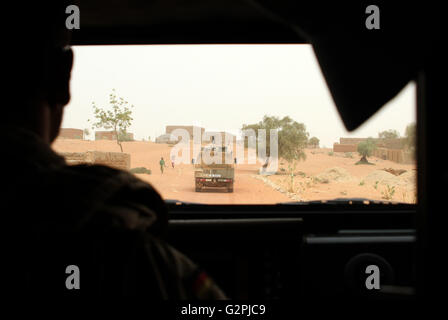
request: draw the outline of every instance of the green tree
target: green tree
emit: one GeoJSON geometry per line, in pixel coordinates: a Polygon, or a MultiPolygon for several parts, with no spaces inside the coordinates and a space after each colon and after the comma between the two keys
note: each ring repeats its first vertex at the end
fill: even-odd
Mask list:
{"type": "Polygon", "coordinates": [[[374,139],[369,137],[369,138],[364,141],[360,142],[357,147],[358,152],[361,156],[361,158],[358,164],[369,164],[367,157],[371,156],[373,152],[376,148],[376,144],[374,139]]]}
{"type": "Polygon", "coordinates": [[[316,137],[313,137],[309,139],[308,144],[316,148],[319,147],[320,140],[316,137]]]}
{"type": "MultiPolygon", "coordinates": [[[[266,129],[266,140],[264,141],[266,146],[266,156],[267,154],[266,167],[270,159],[271,154],[270,149],[270,130],[274,129],[278,131],[278,157],[284,159],[288,162],[288,166],[290,179],[290,192],[295,192],[293,190],[296,165],[295,160],[306,160],[306,155],[304,150],[307,145],[309,135],[304,124],[296,122],[287,116],[281,119],[275,116],[270,117],[266,115],[263,120],[256,124],[248,125],[244,124],[241,130],[254,129],[258,141],[260,142],[260,138],[258,134],[259,129],[266,129]]],[[[247,140],[244,141],[247,147],[247,140]]],[[[257,143],[257,152],[259,147],[257,143]]]]}
{"type": "Polygon", "coordinates": [[[400,137],[400,135],[398,131],[393,129],[389,129],[378,133],[378,137],[381,139],[395,139],[400,137]]]}
{"type": "MultiPolygon", "coordinates": [[[[296,160],[306,160],[306,155],[304,151],[307,144],[309,135],[304,124],[296,122],[288,116],[283,118],[264,116],[262,121],[256,124],[247,125],[243,123],[242,130],[254,129],[257,140],[260,141],[261,137],[258,136],[258,129],[266,129],[266,153],[269,158],[270,155],[270,130],[273,129],[278,130],[278,156],[289,162],[296,160]]],[[[247,148],[247,139],[245,142],[247,148]]],[[[257,151],[258,149],[258,143],[257,145],[257,151]]]]}
{"type": "Polygon", "coordinates": [[[121,153],[123,150],[121,142],[127,137],[128,137],[127,130],[131,124],[133,118],[131,118],[133,105],[129,106],[128,102],[124,100],[124,98],[118,96],[114,88],[109,96],[109,101],[110,107],[109,109],[97,107],[94,101],[92,104],[94,113],[95,121],[92,128],[103,128],[107,130],[112,129],[116,138],[116,142],[120,147],[121,153]]]}
{"type": "Polygon", "coordinates": [[[415,153],[416,147],[416,124],[414,123],[412,123],[408,125],[405,130],[405,147],[410,151],[413,153],[415,153]]]}

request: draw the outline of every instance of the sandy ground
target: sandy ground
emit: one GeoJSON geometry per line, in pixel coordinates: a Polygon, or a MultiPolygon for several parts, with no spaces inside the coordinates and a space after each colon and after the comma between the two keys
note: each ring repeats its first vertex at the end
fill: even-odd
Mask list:
{"type": "MultiPolygon", "coordinates": [[[[277,175],[268,177],[270,180],[287,190],[292,187],[294,191],[303,200],[327,200],[337,198],[365,198],[377,200],[384,200],[388,189],[394,187],[395,191],[389,200],[410,203],[415,203],[416,189],[416,182],[412,179],[416,174],[415,165],[411,164],[400,164],[387,160],[371,157],[368,160],[374,165],[354,165],[361,157],[356,153],[352,153],[352,159],[343,153],[335,153],[331,156],[329,155],[330,149],[306,150],[307,159],[296,163],[295,173],[304,173],[301,175],[296,175],[292,184],[290,177],[286,175],[277,175]],[[338,168],[349,174],[338,181],[330,178],[328,183],[321,183],[312,178],[318,176],[331,168],[338,168]],[[396,177],[384,171],[385,168],[402,169],[408,171],[402,177],[411,175],[410,182],[398,176],[396,177]],[[388,179],[393,180],[391,183],[388,179]]],[[[284,161],[282,166],[287,172],[288,166],[284,161]]]]}
{"type": "MultiPolygon", "coordinates": [[[[353,158],[348,158],[341,154],[328,155],[329,150],[320,149],[306,150],[307,159],[297,163],[295,172],[302,174],[295,176],[292,184],[289,175],[275,175],[267,177],[258,176],[259,164],[237,164],[235,171],[235,178],[234,193],[229,193],[219,190],[198,193],[194,191],[194,167],[190,164],[181,164],[172,168],[169,161],[171,149],[170,145],[139,141],[123,142],[124,152],[131,154],[131,168],[140,167],[146,167],[152,171],[152,175],[138,174],[140,178],[152,184],[162,195],[166,199],[174,199],[182,201],[221,204],[265,204],[301,200],[313,200],[354,197],[360,197],[380,200],[384,197],[384,193],[388,185],[380,182],[375,186],[375,179],[365,179],[372,172],[386,168],[403,169],[411,173],[414,172],[415,165],[398,164],[390,161],[374,158],[369,159],[375,165],[354,165],[360,159],[357,154],[353,153],[353,158]],[[343,169],[348,174],[344,179],[330,180],[326,183],[318,183],[313,177],[317,176],[326,170],[334,167],[343,169]],[[167,167],[162,175],[159,164],[160,157],[164,157],[167,167]]],[[[119,146],[113,141],[88,141],[64,139],[57,139],[53,145],[53,149],[58,152],[80,152],[92,150],[115,152],[120,152],[119,146]]],[[[404,183],[402,178],[399,185],[395,186],[395,191],[391,200],[406,202],[415,202],[415,183],[411,182],[404,183]]],[[[285,170],[289,169],[286,162],[281,162],[285,170]]]]}
{"type": "MultiPolygon", "coordinates": [[[[152,184],[162,195],[165,199],[182,200],[180,201],[220,204],[266,204],[289,201],[291,200],[288,196],[280,192],[275,191],[269,186],[262,181],[253,178],[252,176],[258,172],[259,165],[251,165],[245,164],[237,165],[235,172],[235,184],[233,193],[228,193],[219,189],[197,193],[194,189],[194,172],[193,165],[179,164],[173,169],[169,163],[171,147],[165,144],[159,144],[148,142],[134,141],[134,142],[123,142],[123,151],[131,154],[131,168],[138,167],[145,167],[153,172],[151,175],[143,174],[137,174],[140,178],[152,184]],[[164,157],[167,167],[162,175],[159,164],[160,157],[164,157]]],[[[58,152],[80,152],[92,150],[100,151],[121,152],[119,147],[114,141],[89,141],[62,139],[57,139],[53,145],[53,149],[58,152]]]]}

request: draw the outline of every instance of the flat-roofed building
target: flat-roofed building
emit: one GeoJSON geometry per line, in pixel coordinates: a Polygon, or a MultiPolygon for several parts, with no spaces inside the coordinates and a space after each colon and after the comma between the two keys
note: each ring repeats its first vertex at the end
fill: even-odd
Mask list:
{"type": "MultiPolygon", "coordinates": [[[[116,135],[114,131],[96,131],[95,134],[95,140],[116,140],[116,135]]],[[[126,132],[126,139],[123,139],[127,141],[132,141],[134,140],[134,136],[133,133],[126,132]]]]}
{"type": "Polygon", "coordinates": [[[174,125],[167,125],[166,128],[165,132],[166,134],[170,134],[174,131],[178,129],[182,129],[187,131],[189,133],[190,137],[190,139],[193,139],[193,136],[195,129],[200,131],[201,135],[201,137],[204,133],[205,129],[201,127],[193,126],[174,125]]]}
{"type": "Polygon", "coordinates": [[[59,134],[58,138],[71,139],[77,139],[81,140],[84,138],[84,134],[83,130],[79,129],[71,128],[61,128],[59,134]]]}

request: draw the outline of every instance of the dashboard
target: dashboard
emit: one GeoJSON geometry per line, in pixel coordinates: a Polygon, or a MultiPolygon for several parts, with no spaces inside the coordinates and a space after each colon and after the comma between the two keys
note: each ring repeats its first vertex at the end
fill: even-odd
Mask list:
{"type": "Polygon", "coordinates": [[[168,236],[169,242],[189,256],[208,272],[222,288],[231,299],[286,299],[307,296],[351,296],[382,297],[387,296],[412,297],[414,276],[413,266],[416,237],[414,226],[415,209],[412,205],[371,206],[364,208],[353,206],[328,207],[324,210],[325,204],[305,207],[298,205],[284,206],[227,206],[173,205],[170,209],[168,236]],[[365,287],[366,267],[373,264],[379,266],[382,290],[369,292],[365,287]]]}

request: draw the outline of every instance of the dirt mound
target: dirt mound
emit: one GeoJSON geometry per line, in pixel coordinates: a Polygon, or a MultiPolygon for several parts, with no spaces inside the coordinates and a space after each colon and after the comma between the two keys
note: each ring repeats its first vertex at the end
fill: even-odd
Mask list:
{"type": "Polygon", "coordinates": [[[392,174],[396,176],[402,175],[402,174],[407,172],[406,170],[402,169],[385,168],[383,170],[392,174]]]}
{"type": "Polygon", "coordinates": [[[351,175],[350,174],[346,169],[338,167],[334,167],[329,169],[328,169],[321,173],[315,176],[315,180],[318,182],[323,183],[328,183],[332,181],[346,181],[351,179],[351,175]]]}
{"type": "Polygon", "coordinates": [[[415,187],[416,181],[416,171],[414,170],[410,171],[408,171],[404,173],[399,176],[405,183],[414,185],[415,187]]]}
{"type": "Polygon", "coordinates": [[[390,173],[383,170],[375,170],[368,174],[364,179],[365,182],[371,184],[376,184],[378,181],[378,184],[384,185],[395,186],[404,184],[404,181],[398,177],[390,173]]]}

